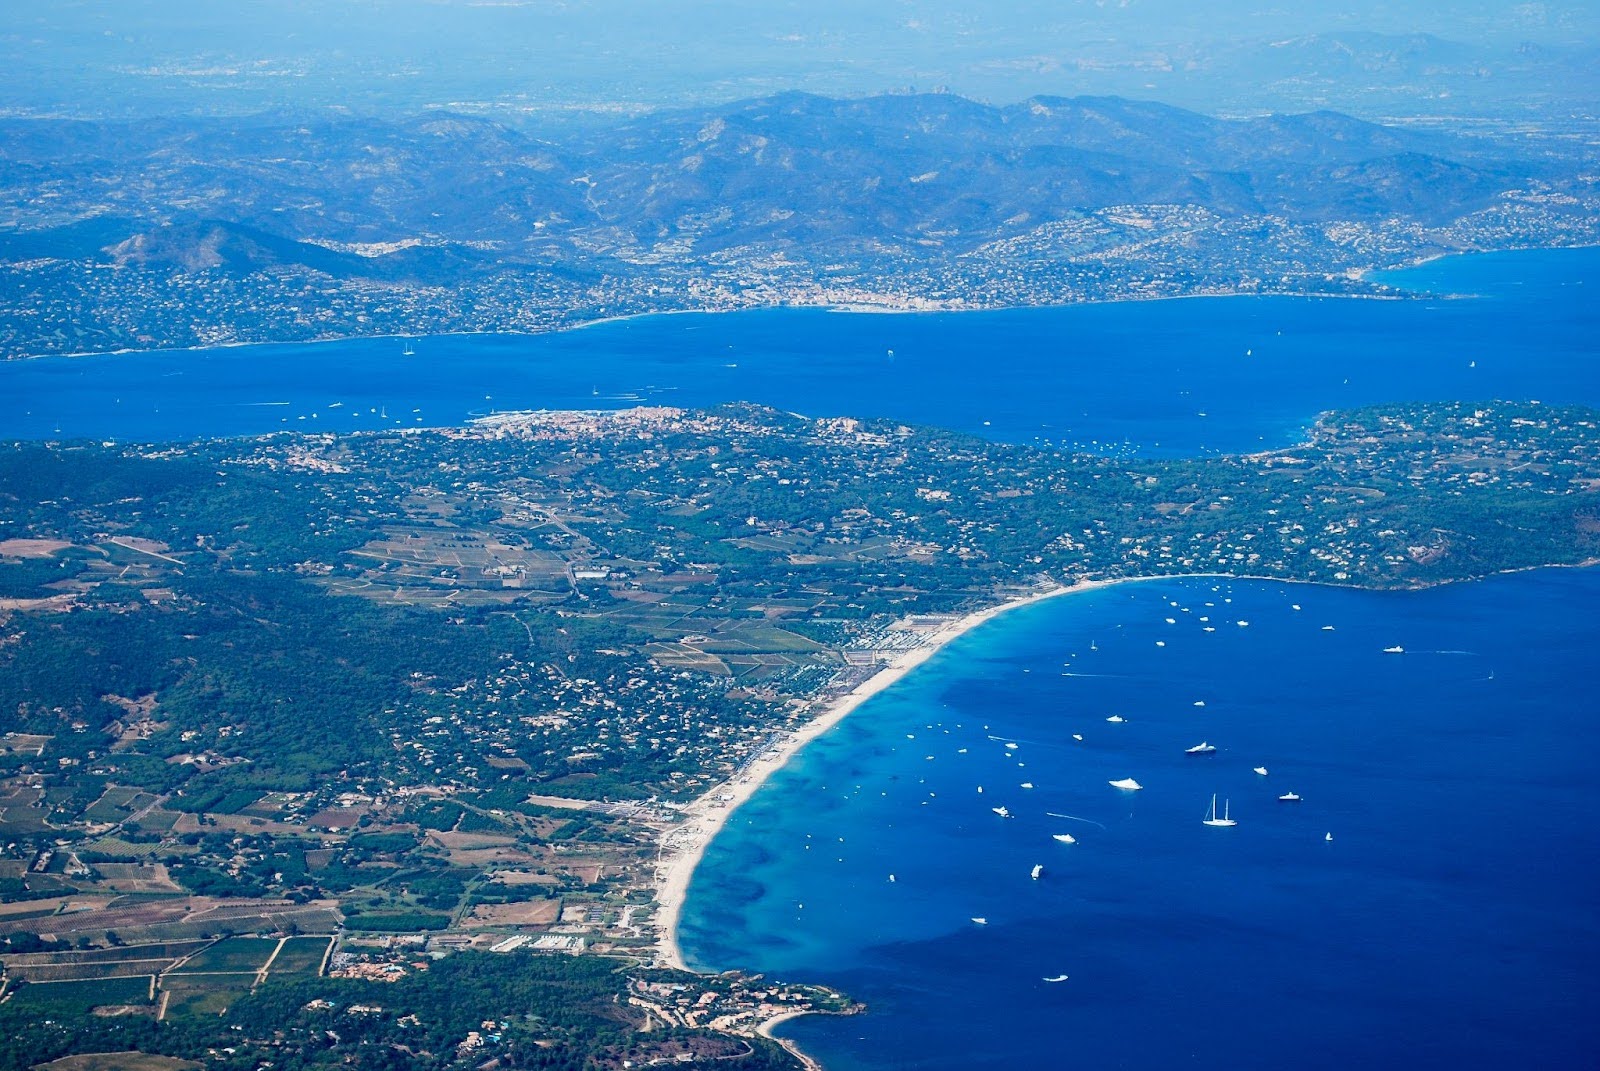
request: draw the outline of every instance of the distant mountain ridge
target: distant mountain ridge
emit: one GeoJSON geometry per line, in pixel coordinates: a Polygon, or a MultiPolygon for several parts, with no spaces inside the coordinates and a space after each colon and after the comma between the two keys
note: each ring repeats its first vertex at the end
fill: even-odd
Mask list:
{"type": "MultiPolygon", "coordinates": [[[[586,311],[800,302],[984,304],[1334,285],[1362,270],[1452,249],[1583,241],[1594,229],[1592,162],[1581,146],[1568,150],[1377,124],[1326,111],[1228,120],[1123,97],[1042,97],[998,107],[943,93],[842,99],[787,93],[582,128],[552,141],[482,118],[436,111],[397,119],[270,113],[244,120],[168,119],[147,123],[0,119],[0,208],[12,225],[0,230],[0,269],[24,272],[11,289],[19,301],[54,274],[105,264],[137,275],[143,287],[183,286],[192,277],[241,279],[271,290],[298,273],[312,289],[344,288],[352,311],[309,315],[300,299],[262,298],[266,331],[274,301],[296,305],[296,330],[362,331],[375,322],[372,308],[403,292],[458,329],[529,324],[483,310],[533,301],[549,324],[586,311]],[[354,295],[365,284],[387,288],[383,297],[354,295]]],[[[0,299],[0,322],[25,315],[0,299]]],[[[105,288],[78,278],[49,286],[105,288]]]]}
{"type": "Polygon", "coordinates": [[[999,108],[944,94],[878,96],[851,101],[791,93],[731,105],[661,113],[554,144],[479,118],[434,113],[393,122],[265,115],[246,122],[168,120],[152,124],[5,121],[0,188],[17,207],[48,185],[81,220],[101,209],[150,225],[219,219],[297,241],[489,243],[503,257],[574,245],[591,253],[628,255],[682,235],[711,250],[759,242],[797,246],[871,244],[960,250],[1077,212],[1130,203],[1188,204],[1228,214],[1265,213],[1306,220],[1402,217],[1433,223],[1481,207],[1510,184],[1561,179],[1569,162],[1518,159],[1496,144],[1387,127],[1329,112],[1230,120],[1118,97],[1042,98],[999,108]]]}

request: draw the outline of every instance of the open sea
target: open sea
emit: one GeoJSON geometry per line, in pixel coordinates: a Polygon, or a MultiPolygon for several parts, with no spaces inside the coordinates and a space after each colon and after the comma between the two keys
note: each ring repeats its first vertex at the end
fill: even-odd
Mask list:
{"type": "MultiPolygon", "coordinates": [[[[736,814],[695,875],[680,930],[687,958],[702,968],[746,968],[840,987],[869,1006],[859,1017],[797,1019],[781,1028],[835,1071],[863,1069],[1595,1067],[1600,1058],[1600,570],[1547,570],[1406,594],[1200,578],[1142,582],[1059,598],[1009,614],[963,637],[803,752],[736,814]],[[1202,826],[1213,793],[1238,825],[1202,826]]],[[[153,439],[454,424],[497,409],[701,405],[746,399],[812,415],[878,416],[1109,452],[1188,454],[1287,445],[1325,408],[1389,401],[1510,398],[1600,403],[1600,249],[1456,257],[1388,277],[1437,297],[1406,301],[1227,298],[955,314],[867,315],[792,309],[617,321],[546,337],[448,336],[413,341],[375,340],[0,363],[0,438],[153,439]]]]}

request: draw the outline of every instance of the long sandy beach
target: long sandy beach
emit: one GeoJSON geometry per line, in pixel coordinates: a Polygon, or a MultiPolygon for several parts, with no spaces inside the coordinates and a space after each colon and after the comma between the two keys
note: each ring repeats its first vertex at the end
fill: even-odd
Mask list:
{"type": "Polygon", "coordinates": [[[928,635],[924,644],[898,655],[883,669],[847,693],[820,701],[817,715],[776,744],[769,752],[749,765],[735,779],[719,783],[684,808],[680,822],[663,832],[656,878],[658,961],[664,965],[686,969],[676,937],[679,918],[691,878],[709,842],[741,805],[754,795],[764,782],[810,742],[832,728],[864,702],[897,682],[953,639],[1007,611],[1065,594],[1085,592],[1122,581],[1092,581],[1042,591],[1015,599],[952,620],[928,635]]]}

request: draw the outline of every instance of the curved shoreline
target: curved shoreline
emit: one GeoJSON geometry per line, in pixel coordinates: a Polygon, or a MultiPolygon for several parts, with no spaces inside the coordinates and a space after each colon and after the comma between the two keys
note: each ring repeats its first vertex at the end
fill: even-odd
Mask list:
{"type": "MultiPolygon", "coordinates": [[[[1537,565],[1442,581],[1418,587],[1382,588],[1267,575],[1212,572],[1157,574],[1099,579],[1084,579],[999,603],[950,621],[932,633],[922,645],[899,654],[881,670],[846,693],[817,701],[822,708],[816,715],[736,773],[734,780],[719,782],[682,809],[681,820],[660,833],[655,879],[657,910],[654,926],[657,932],[656,959],[661,965],[688,971],[676,933],[690,883],[708,845],[738,809],[810,742],[827,732],[872,697],[892,686],[958,637],[1006,612],[1059,596],[1100,590],[1125,584],[1167,580],[1217,580],[1290,584],[1375,591],[1417,592],[1460,582],[1479,582],[1498,576],[1548,569],[1600,567],[1600,557],[1579,562],[1537,565]]],[[[794,1012],[766,1021],[761,1029],[765,1031],[804,1012],[794,1012]]]]}
{"type": "Polygon", "coordinates": [[[737,809],[750,799],[769,778],[812,741],[827,732],[872,697],[892,686],[954,639],[1001,614],[1065,594],[1086,592],[1134,580],[1157,579],[1141,577],[1112,580],[1082,581],[1015,598],[950,621],[928,636],[924,644],[899,654],[875,675],[843,694],[823,701],[817,714],[739,771],[733,779],[716,784],[681,810],[681,820],[661,833],[655,879],[657,910],[654,926],[657,932],[657,961],[663,965],[688,971],[677,938],[678,924],[691,879],[708,845],[737,809]]]}

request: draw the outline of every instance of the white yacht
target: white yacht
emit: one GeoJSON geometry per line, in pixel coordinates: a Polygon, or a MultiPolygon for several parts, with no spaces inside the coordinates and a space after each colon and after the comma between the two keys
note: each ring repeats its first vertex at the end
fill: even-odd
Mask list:
{"type": "Polygon", "coordinates": [[[1143,786],[1132,777],[1122,779],[1109,781],[1110,786],[1120,789],[1132,791],[1141,790],[1143,786]]]}
{"type": "Polygon", "coordinates": [[[1217,796],[1213,794],[1207,816],[1203,821],[1204,825],[1219,827],[1231,827],[1237,825],[1237,821],[1231,819],[1229,812],[1229,801],[1225,801],[1223,815],[1219,818],[1216,811],[1216,804],[1217,796]]]}
{"type": "Polygon", "coordinates": [[[1186,754],[1194,755],[1209,754],[1213,753],[1217,750],[1215,746],[1211,745],[1207,742],[1202,742],[1185,750],[1186,754]]]}
{"type": "Polygon", "coordinates": [[[1299,802],[1302,798],[1299,794],[1292,791],[1282,794],[1278,797],[1279,801],[1286,802],[1299,802]]]}

